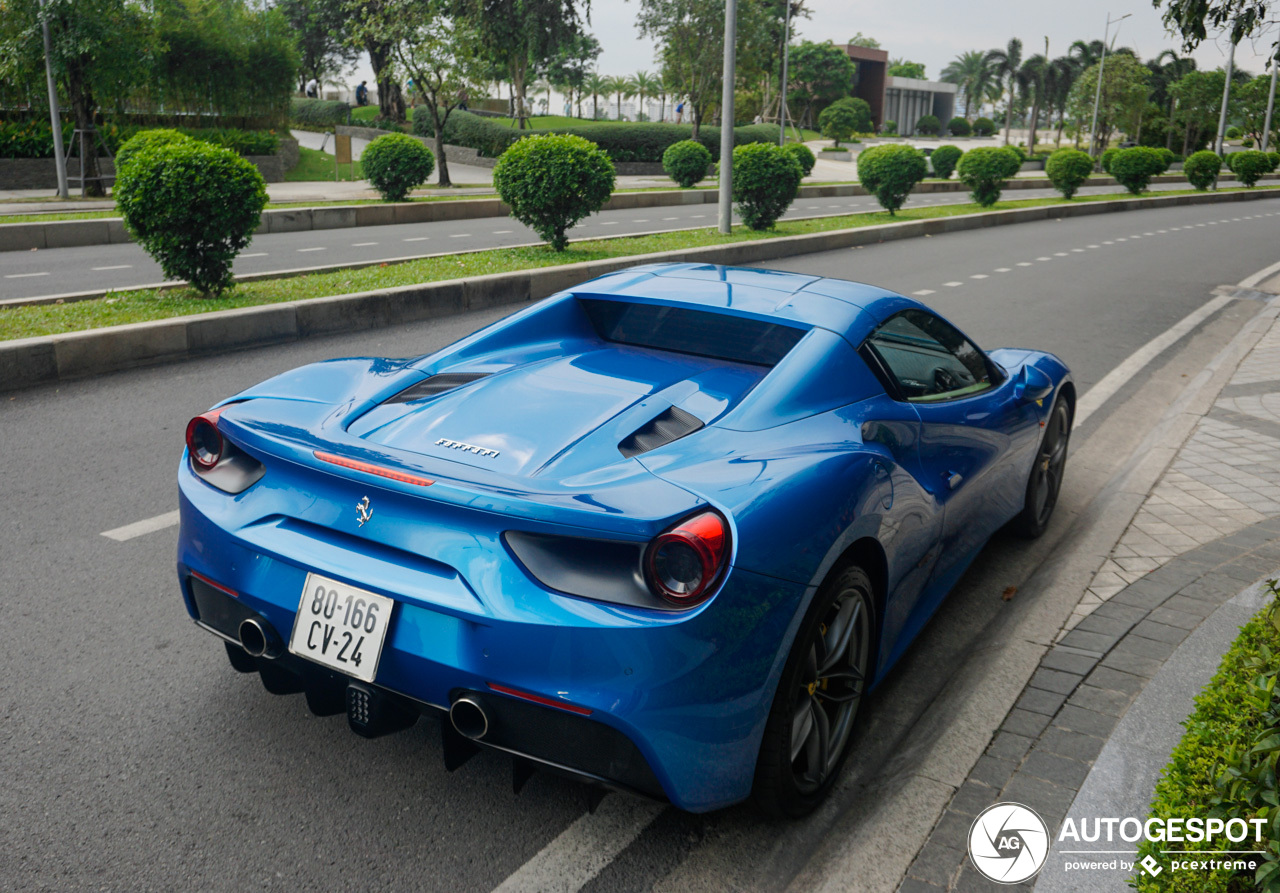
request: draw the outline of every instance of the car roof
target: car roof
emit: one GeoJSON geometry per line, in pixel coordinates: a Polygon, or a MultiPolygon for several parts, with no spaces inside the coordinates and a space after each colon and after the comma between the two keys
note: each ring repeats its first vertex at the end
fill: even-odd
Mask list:
{"type": "Polygon", "coordinates": [[[855,282],[774,270],[694,263],[668,263],[637,266],[599,277],[570,290],[577,296],[596,296],[687,305],[733,314],[824,328],[859,339],[875,324],[902,310],[924,305],[883,288],[855,282]]]}

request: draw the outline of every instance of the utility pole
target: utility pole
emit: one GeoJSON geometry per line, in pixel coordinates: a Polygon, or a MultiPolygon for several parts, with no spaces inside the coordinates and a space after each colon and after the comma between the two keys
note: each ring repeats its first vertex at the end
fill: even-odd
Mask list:
{"type": "Polygon", "coordinates": [[[1262,142],[1261,151],[1268,152],[1269,144],[1277,84],[1277,69],[1280,65],[1280,47],[1272,57],[1270,89],[1262,142]]]}
{"type": "Polygon", "coordinates": [[[63,200],[69,200],[68,181],[60,118],[60,112],[51,59],[51,42],[47,18],[44,13],[45,0],[40,0],[40,11],[45,59],[47,85],[59,196],[63,200]]]}
{"type": "MultiPolygon", "coordinates": [[[[780,127],[779,146],[785,145],[786,137],[786,124],[787,116],[786,97],[788,74],[789,48],[789,31],[791,0],[784,0],[785,6],[783,52],[781,75],[781,88],[779,110],[779,123],[780,127]]],[[[1273,79],[1273,94],[1274,92],[1274,77],[1273,79]]]]}
{"type": "Polygon", "coordinates": [[[1091,136],[1091,155],[1096,156],[1101,148],[1097,142],[1097,129],[1098,113],[1109,34],[1109,28],[1111,24],[1117,24],[1133,14],[1127,14],[1113,21],[1108,13],[1102,48],[1102,55],[1099,65],[1099,71],[1091,126],[1090,130],[1091,136]]]}
{"type": "Polygon", "coordinates": [[[1228,59],[1226,64],[1224,89],[1216,142],[1216,151],[1219,156],[1223,156],[1229,98],[1232,79],[1235,47],[1234,30],[1236,21],[1233,17],[1229,34],[1230,40],[1228,59]]]}
{"type": "Polygon", "coordinates": [[[732,169],[734,138],[734,90],[736,75],[736,24],[737,0],[727,0],[725,16],[723,83],[721,114],[721,143],[719,173],[719,190],[718,229],[721,234],[731,233],[732,215],[732,169]]]}

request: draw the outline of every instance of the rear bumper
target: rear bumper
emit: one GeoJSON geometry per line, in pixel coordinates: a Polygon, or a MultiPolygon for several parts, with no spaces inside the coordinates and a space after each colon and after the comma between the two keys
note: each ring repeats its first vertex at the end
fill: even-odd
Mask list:
{"type": "MultiPolygon", "coordinates": [[[[227,499],[184,470],[180,475],[181,528],[177,570],[188,613],[206,628],[233,641],[240,621],[250,615],[266,619],[287,642],[307,573],[312,570],[386,595],[398,601],[374,682],[378,689],[406,699],[420,712],[445,711],[463,693],[481,701],[495,719],[482,743],[590,778],[673,802],[687,811],[708,811],[743,800],[750,792],[759,745],[778,676],[807,590],[803,586],[734,569],[715,598],[682,618],[554,596],[532,583],[513,593],[508,575],[492,598],[519,611],[460,611],[447,592],[438,607],[424,602],[420,590],[410,599],[326,562],[322,551],[303,555],[269,554],[215,520],[227,499]],[[491,689],[491,683],[590,710],[586,716],[523,701],[491,689]],[[234,598],[193,580],[195,572],[235,592],[234,598]]],[[[330,685],[343,677],[288,653],[272,663],[309,681],[330,685]]]]}

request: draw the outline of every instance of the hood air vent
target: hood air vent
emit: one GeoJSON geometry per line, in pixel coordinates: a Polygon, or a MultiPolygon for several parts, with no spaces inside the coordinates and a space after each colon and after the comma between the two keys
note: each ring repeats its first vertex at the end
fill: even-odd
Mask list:
{"type": "Polygon", "coordinates": [[[617,447],[624,457],[629,458],[658,448],[679,439],[700,429],[703,425],[702,421],[688,412],[673,406],[663,412],[624,439],[617,447]]]}
{"type": "Polygon", "coordinates": [[[487,376],[491,373],[439,373],[414,384],[385,401],[385,403],[404,403],[435,396],[487,376]]]}

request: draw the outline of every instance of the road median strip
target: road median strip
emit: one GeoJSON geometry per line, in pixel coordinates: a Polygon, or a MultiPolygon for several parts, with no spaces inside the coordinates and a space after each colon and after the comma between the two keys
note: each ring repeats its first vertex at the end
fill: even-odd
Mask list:
{"type": "Polygon", "coordinates": [[[662,261],[746,264],[783,257],[1001,225],[1119,211],[1242,201],[1274,197],[1272,190],[1149,196],[1116,200],[1060,202],[1004,210],[962,213],[793,235],[758,236],[737,231],[738,241],[610,257],[350,293],[262,304],[0,342],[0,391],[237,349],[424,320],[503,305],[525,303],[546,297],[589,278],[634,265],[662,261]]]}

